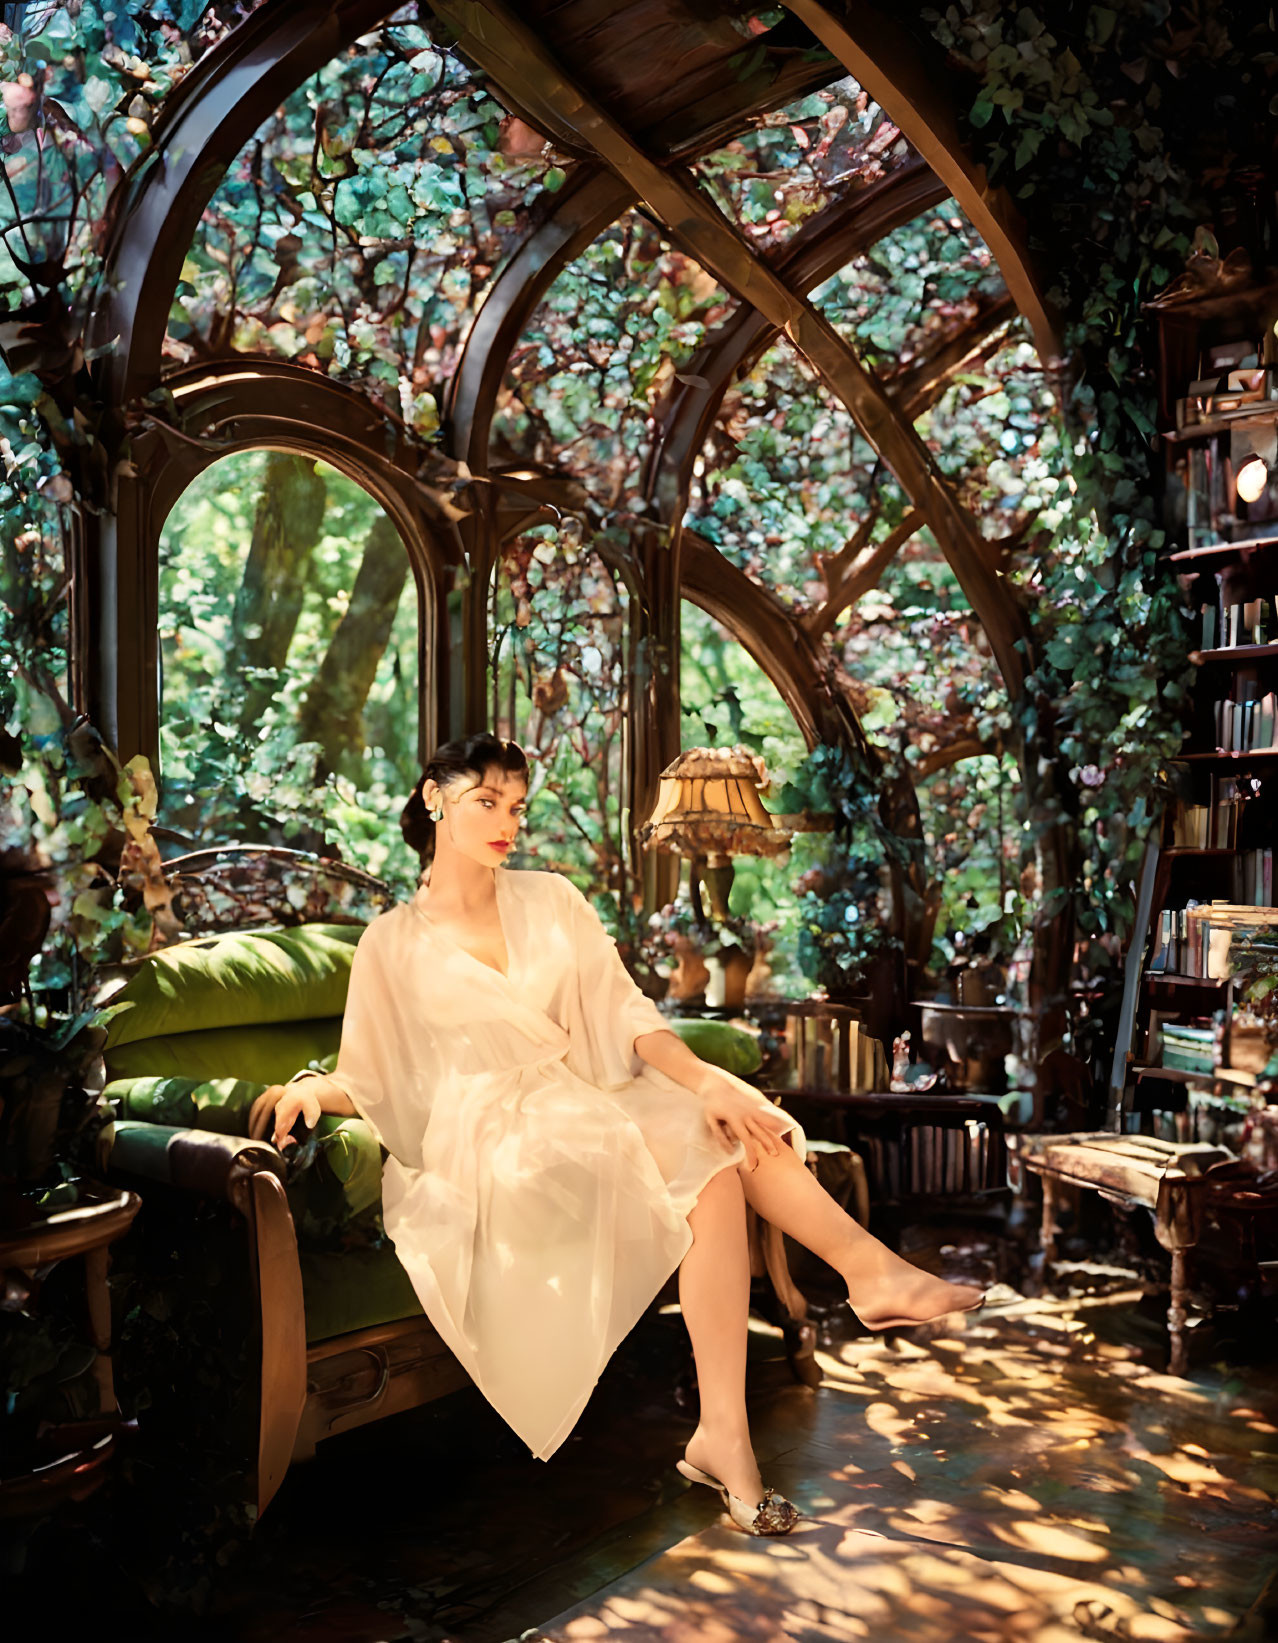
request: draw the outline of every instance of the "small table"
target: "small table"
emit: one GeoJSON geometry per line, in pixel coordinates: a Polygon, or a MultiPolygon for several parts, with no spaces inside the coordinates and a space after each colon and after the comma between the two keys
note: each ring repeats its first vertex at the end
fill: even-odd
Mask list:
{"type": "Polygon", "coordinates": [[[1226,1149],[1198,1143],[1171,1143],[1149,1137],[1103,1132],[1059,1135],[1020,1135],[1012,1139],[1012,1184],[1020,1189],[1023,1169],[1039,1175],[1043,1183],[1041,1243],[1045,1265],[1055,1262],[1059,1187],[1064,1184],[1092,1191],[1125,1208],[1151,1209],[1156,1239],[1172,1256],[1168,1319],[1170,1373],[1182,1374],[1186,1366],[1185,1310],[1187,1254],[1201,1236],[1205,1171],[1212,1165],[1235,1157],[1226,1149]]]}
{"type": "Polygon", "coordinates": [[[0,1241],[0,1266],[23,1298],[35,1305],[45,1278],[59,1262],[77,1257],[83,1261],[86,1334],[95,1351],[93,1369],[98,1395],[97,1413],[86,1420],[61,1422],[47,1433],[52,1452],[46,1463],[0,1480],[0,1520],[50,1511],[66,1499],[81,1499],[101,1483],[104,1469],[113,1454],[116,1432],[126,1425],[116,1403],[111,1360],[111,1307],[108,1286],[109,1246],[127,1231],[142,1205],[135,1192],[96,1187],[86,1201],[6,1233],[0,1241]]]}

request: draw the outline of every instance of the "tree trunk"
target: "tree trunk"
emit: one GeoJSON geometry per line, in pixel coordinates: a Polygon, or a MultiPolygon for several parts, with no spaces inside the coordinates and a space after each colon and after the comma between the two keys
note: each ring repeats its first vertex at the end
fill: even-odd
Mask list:
{"type": "Polygon", "coordinates": [[[326,502],[326,488],[311,459],[275,451],[268,456],[244,574],[233,611],[231,652],[242,675],[243,691],[238,721],[242,734],[252,734],[260,724],[284,667],[302,607],[307,563],[320,535],[326,502]]]}
{"type": "Polygon", "coordinates": [[[409,570],[408,554],[392,521],[383,513],[370,529],[347,609],[336,628],[315,677],[306,692],[299,714],[298,739],[320,743],[323,750],[318,766],[317,780],[332,770],[355,776],[365,744],[363,710],[387,645],[409,570]]]}

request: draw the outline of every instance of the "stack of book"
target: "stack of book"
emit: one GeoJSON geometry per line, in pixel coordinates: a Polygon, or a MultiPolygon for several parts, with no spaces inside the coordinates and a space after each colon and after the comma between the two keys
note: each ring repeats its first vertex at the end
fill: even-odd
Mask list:
{"type": "Polygon", "coordinates": [[[1271,926],[1278,927],[1278,915],[1272,907],[1232,903],[1221,900],[1207,904],[1193,903],[1182,909],[1163,909],[1149,969],[1153,972],[1216,980],[1226,980],[1231,975],[1230,954],[1234,940],[1271,926]]]}
{"type": "Polygon", "coordinates": [[[984,1120],[968,1120],[959,1124],[929,1124],[912,1122],[902,1135],[871,1128],[855,1135],[855,1147],[864,1160],[873,1201],[895,1201],[910,1195],[973,1194],[1002,1190],[1006,1182],[1006,1154],[1000,1133],[992,1131],[984,1120]]]}
{"type": "Polygon", "coordinates": [[[1186,396],[1178,401],[1176,407],[1176,425],[1179,430],[1189,429],[1206,422],[1266,419],[1266,402],[1278,401],[1278,377],[1273,368],[1260,363],[1265,344],[1255,343],[1250,355],[1232,360],[1223,367],[1189,382],[1186,396]]]}
{"type": "Polygon", "coordinates": [[[1261,598],[1243,602],[1225,602],[1223,574],[1218,573],[1215,578],[1218,592],[1216,604],[1204,604],[1201,608],[1202,627],[1201,648],[1206,650],[1265,644],[1269,628],[1269,602],[1261,598]]]}
{"type": "Polygon", "coordinates": [[[1179,975],[1202,974],[1192,968],[1193,958],[1189,946],[1189,928],[1186,908],[1164,908],[1161,912],[1149,967],[1151,972],[1179,975]]]}
{"type": "Polygon", "coordinates": [[[1271,691],[1262,696],[1255,681],[1242,680],[1238,683],[1242,700],[1226,699],[1214,703],[1214,718],[1218,751],[1249,752],[1276,748],[1275,734],[1278,729],[1278,695],[1271,691]]]}
{"type": "Polygon", "coordinates": [[[890,1072],[883,1043],[868,1033],[849,1007],[831,1006],[823,1010],[792,1012],[786,1023],[788,1075],[792,1087],[848,1093],[889,1090],[890,1072]]]}
{"type": "MultiPolygon", "coordinates": [[[[1208,804],[1192,804],[1180,799],[1174,801],[1171,816],[1171,839],[1174,848],[1237,850],[1244,838],[1243,821],[1250,805],[1255,805],[1262,824],[1258,829],[1247,828],[1252,840],[1259,846],[1264,837],[1276,837],[1274,827],[1263,823],[1273,807],[1260,803],[1262,791],[1259,779],[1247,776],[1236,777],[1213,774],[1210,779],[1210,799],[1208,804]]],[[[1256,888],[1244,890],[1241,882],[1235,885],[1234,898],[1255,905],[1272,905],[1268,890],[1264,888],[1261,873],[1263,864],[1258,850],[1245,853],[1256,858],[1251,871],[1256,888]]]]}
{"type": "Polygon", "coordinates": [[[1237,901],[1250,907],[1273,908],[1273,848],[1267,847],[1241,851],[1234,861],[1234,893],[1237,901]]]}
{"type": "Polygon", "coordinates": [[[1215,1065],[1217,1035],[1213,1027],[1198,1027],[1165,1021],[1161,1025],[1162,1050],[1161,1065],[1168,1068],[1210,1075],[1215,1065]]]}

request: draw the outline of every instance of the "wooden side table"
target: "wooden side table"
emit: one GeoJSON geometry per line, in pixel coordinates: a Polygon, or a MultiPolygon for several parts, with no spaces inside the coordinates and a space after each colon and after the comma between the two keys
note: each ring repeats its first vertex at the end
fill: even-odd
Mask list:
{"type": "Polygon", "coordinates": [[[1201,1236],[1206,1169],[1235,1155],[1225,1149],[1204,1144],[1171,1143],[1148,1137],[1102,1132],[1064,1135],[1022,1135],[1012,1138],[1012,1182],[1019,1189],[1024,1169],[1041,1177],[1043,1184],[1041,1242],[1045,1265],[1055,1262],[1060,1186],[1067,1185],[1090,1191],[1127,1209],[1142,1208],[1152,1211],[1155,1237],[1171,1257],[1170,1292],[1167,1318],[1170,1344],[1169,1370],[1181,1375],[1186,1367],[1185,1308],[1188,1254],[1201,1236]]]}
{"type": "Polygon", "coordinates": [[[0,1479],[0,1518],[17,1518],[51,1510],[65,1500],[82,1498],[99,1484],[114,1447],[115,1432],[121,1423],[114,1390],[111,1357],[111,1311],[107,1280],[110,1245],[126,1231],[141,1208],[141,1199],[134,1192],[103,1188],[98,1198],[52,1214],[41,1221],[0,1238],[0,1261],[11,1293],[19,1305],[38,1298],[40,1286],[54,1266],[67,1259],[83,1259],[86,1331],[96,1353],[93,1367],[99,1396],[96,1418],[58,1425],[44,1436],[51,1449],[50,1461],[35,1469],[0,1479]]]}
{"type": "Polygon", "coordinates": [[[1004,1106],[1016,1097],[927,1091],[843,1092],[820,1088],[770,1089],[765,1092],[807,1127],[824,1129],[829,1139],[852,1148],[864,1161],[870,1201],[878,1214],[900,1210],[907,1202],[945,1197],[979,1197],[1007,1189],[1004,1106]]]}

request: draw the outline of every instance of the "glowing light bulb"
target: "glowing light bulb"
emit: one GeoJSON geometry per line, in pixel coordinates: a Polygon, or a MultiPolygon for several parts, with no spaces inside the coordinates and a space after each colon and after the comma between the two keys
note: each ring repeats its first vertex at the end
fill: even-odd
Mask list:
{"type": "Polygon", "coordinates": [[[1248,503],[1256,502],[1266,489],[1269,477],[1267,466],[1260,457],[1253,455],[1243,465],[1236,476],[1236,490],[1239,498],[1248,503]]]}

